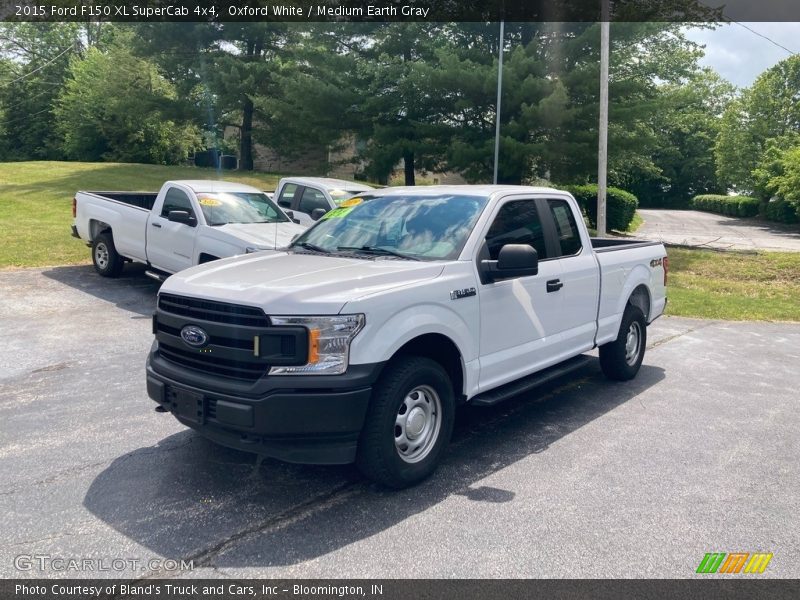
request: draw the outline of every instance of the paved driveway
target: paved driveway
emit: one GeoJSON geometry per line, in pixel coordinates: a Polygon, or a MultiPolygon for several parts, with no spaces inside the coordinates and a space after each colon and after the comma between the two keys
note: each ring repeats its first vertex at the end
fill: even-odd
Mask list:
{"type": "Polygon", "coordinates": [[[650,346],[638,378],[628,383],[607,382],[594,366],[491,409],[467,408],[461,412],[445,462],[434,477],[413,489],[392,493],[363,482],[353,468],[290,465],[215,446],[177,423],[170,415],[156,414],[144,388],[144,357],[151,343],[150,320],[157,286],[138,272],[118,280],[101,280],[88,266],[0,272],[0,428],[0,577],[75,576],[75,572],[15,570],[14,557],[36,554],[59,558],[124,559],[124,570],[100,575],[153,576],[148,559],[193,559],[195,569],[186,576],[330,577],[692,577],[705,552],[774,552],[764,577],[800,578],[800,415],[797,392],[800,387],[800,325],[720,322],[662,317],[650,329],[650,346]]]}
{"type": "Polygon", "coordinates": [[[800,228],[752,219],[743,219],[728,217],[706,212],[688,210],[682,211],[676,210],[639,209],[639,213],[646,222],[636,231],[636,236],[675,244],[744,250],[771,250],[800,252],[800,228]]]}

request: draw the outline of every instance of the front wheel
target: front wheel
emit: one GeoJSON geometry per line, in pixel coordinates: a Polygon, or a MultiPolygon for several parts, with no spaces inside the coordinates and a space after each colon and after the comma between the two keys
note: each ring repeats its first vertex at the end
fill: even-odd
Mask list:
{"type": "Polygon", "coordinates": [[[94,267],[98,274],[104,277],[117,277],[121,272],[124,265],[124,258],[118,254],[114,245],[113,238],[110,232],[106,232],[98,235],[93,242],[92,249],[92,256],[94,267]]]}
{"type": "Polygon", "coordinates": [[[446,371],[435,361],[422,357],[401,357],[390,363],[375,386],[364,428],[360,437],[356,461],[358,467],[366,477],[386,486],[399,489],[415,484],[429,476],[435,469],[451,436],[454,422],[455,403],[452,385],[446,371]]]}
{"type": "Polygon", "coordinates": [[[617,339],[599,347],[599,353],[601,369],[608,378],[620,381],[626,381],[635,377],[639,370],[644,356],[646,344],[646,320],[641,309],[633,305],[628,305],[624,313],[617,339]]]}

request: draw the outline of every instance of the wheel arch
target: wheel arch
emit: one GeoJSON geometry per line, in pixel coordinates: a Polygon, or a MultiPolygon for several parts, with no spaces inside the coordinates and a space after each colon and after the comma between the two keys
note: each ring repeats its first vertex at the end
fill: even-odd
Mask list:
{"type": "Polygon", "coordinates": [[[463,402],[466,396],[464,388],[465,368],[463,357],[457,345],[448,337],[440,333],[426,333],[413,338],[405,343],[395,351],[390,360],[402,359],[403,356],[421,356],[437,362],[447,373],[452,383],[457,402],[463,402]]]}
{"type": "Polygon", "coordinates": [[[90,219],[89,224],[89,230],[90,240],[93,241],[101,234],[106,232],[110,233],[113,238],[113,231],[112,227],[109,223],[102,221],[98,219],[90,219]]]}
{"type": "Polygon", "coordinates": [[[630,305],[640,308],[645,317],[645,321],[650,322],[649,318],[651,306],[651,298],[650,291],[645,284],[640,284],[635,287],[629,296],[625,306],[630,305]]]}

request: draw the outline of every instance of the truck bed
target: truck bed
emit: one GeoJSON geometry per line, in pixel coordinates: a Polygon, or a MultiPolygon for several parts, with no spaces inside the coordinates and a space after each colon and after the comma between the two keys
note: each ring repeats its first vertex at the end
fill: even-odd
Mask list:
{"type": "Polygon", "coordinates": [[[83,193],[90,194],[99,198],[125,204],[146,210],[151,211],[158,195],[158,192],[134,192],[104,191],[88,191],[83,193]]]}
{"type": "Polygon", "coordinates": [[[662,242],[631,238],[603,238],[594,237],[590,238],[593,249],[596,253],[607,252],[611,252],[619,250],[650,246],[654,245],[658,245],[662,242]]]}

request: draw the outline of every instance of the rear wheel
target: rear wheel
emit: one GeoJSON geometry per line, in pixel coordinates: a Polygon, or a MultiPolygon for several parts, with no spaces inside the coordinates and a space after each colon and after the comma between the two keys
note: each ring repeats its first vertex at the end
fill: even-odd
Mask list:
{"type": "Polygon", "coordinates": [[[614,341],[600,346],[599,350],[600,362],[603,373],[610,379],[624,381],[634,378],[638,372],[644,356],[646,344],[646,321],[642,310],[638,307],[629,304],[624,312],[618,336],[614,341]]]}
{"type": "Polygon", "coordinates": [[[427,477],[434,471],[452,434],[455,406],[452,384],[445,370],[436,362],[423,357],[404,357],[394,360],[386,369],[374,389],[364,428],[360,437],[357,456],[357,466],[366,477],[389,487],[402,488],[415,484],[427,477]]]}
{"type": "Polygon", "coordinates": [[[98,274],[105,277],[117,277],[121,272],[124,265],[124,258],[118,254],[114,245],[112,234],[109,232],[105,232],[98,235],[93,242],[92,249],[92,256],[94,267],[98,274]]]}

